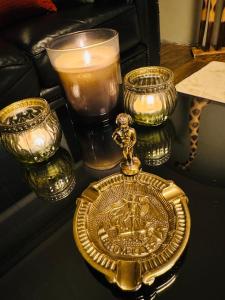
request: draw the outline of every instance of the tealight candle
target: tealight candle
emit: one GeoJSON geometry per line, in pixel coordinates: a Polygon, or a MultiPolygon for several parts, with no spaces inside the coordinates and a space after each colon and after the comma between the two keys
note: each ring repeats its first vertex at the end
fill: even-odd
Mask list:
{"type": "Polygon", "coordinates": [[[0,128],[1,140],[6,149],[17,157],[21,161],[25,163],[32,163],[44,161],[53,155],[56,151],[58,149],[61,138],[61,131],[58,119],[55,113],[51,111],[46,100],[39,98],[28,98],[14,103],[1,110],[0,115],[0,128]]]}
{"type": "Polygon", "coordinates": [[[154,66],[150,67],[145,67],[136,69],[126,74],[124,81],[124,103],[125,111],[131,115],[136,123],[140,125],[155,126],[159,125],[166,121],[173,111],[175,107],[176,101],[176,90],[173,81],[174,76],[172,71],[163,67],[159,67],[154,66]]]}
{"type": "Polygon", "coordinates": [[[154,95],[141,95],[134,104],[134,109],[137,113],[144,114],[146,113],[151,114],[160,113],[160,112],[162,109],[162,103],[160,99],[157,94],[152,94],[154,95]]]}
{"type": "Polygon", "coordinates": [[[17,143],[18,147],[28,152],[30,151],[33,153],[35,153],[41,151],[45,148],[52,143],[52,138],[48,131],[43,128],[38,128],[30,131],[21,133],[22,134],[18,136],[17,143]]]}

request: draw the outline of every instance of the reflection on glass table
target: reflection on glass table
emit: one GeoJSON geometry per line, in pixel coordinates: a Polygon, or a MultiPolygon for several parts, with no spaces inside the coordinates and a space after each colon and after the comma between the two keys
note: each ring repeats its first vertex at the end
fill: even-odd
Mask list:
{"type": "Polygon", "coordinates": [[[93,169],[99,170],[103,170],[110,169],[116,166],[120,161],[122,157],[122,152],[118,145],[114,142],[112,138],[112,134],[115,128],[113,124],[107,122],[107,124],[94,127],[86,127],[77,130],[77,132],[81,146],[82,151],[82,155],[85,165],[93,169]]]}
{"type": "Polygon", "coordinates": [[[48,160],[42,163],[33,165],[26,168],[26,177],[32,189],[36,192],[39,197],[53,201],[58,201],[63,199],[67,197],[72,191],[76,183],[72,159],[68,151],[63,148],[59,148],[55,155],[48,160]]]}
{"type": "MultiPolygon", "coordinates": [[[[97,179],[92,172],[98,172],[98,177],[104,177],[106,173],[115,172],[115,168],[103,171],[86,168],[82,165],[79,147],[80,141],[75,135],[66,108],[62,105],[57,111],[67,144],[60,144],[71,152],[75,163],[76,183],[72,193],[64,201],[60,201],[55,205],[51,205],[46,201],[42,201],[31,192],[29,186],[24,181],[24,170],[18,162],[0,147],[0,173],[1,219],[0,234],[1,238],[0,257],[0,274],[6,274],[0,279],[1,299],[25,300],[40,299],[89,299],[110,300],[129,299],[132,295],[122,295],[113,290],[113,285],[108,284],[108,289],[103,283],[108,283],[102,275],[102,281],[97,281],[75,248],[72,233],[72,217],[74,213],[75,200],[90,183],[97,179]]],[[[186,192],[190,200],[190,209],[193,222],[190,242],[184,263],[175,282],[155,299],[167,299],[179,300],[201,299],[208,300],[213,299],[224,300],[225,238],[224,232],[225,220],[224,216],[225,206],[225,141],[224,128],[225,104],[211,102],[202,110],[199,130],[197,155],[190,166],[189,170],[184,170],[175,166],[175,162],[185,162],[188,158],[190,147],[189,122],[189,113],[193,98],[180,95],[176,108],[171,118],[177,135],[172,140],[172,151],[170,159],[158,168],[154,168],[153,173],[163,178],[173,180],[186,192]]],[[[133,294],[133,299],[152,299],[154,291],[147,286],[142,294],[133,294]]],[[[152,166],[146,166],[145,171],[152,172],[152,166]]],[[[148,150],[147,143],[144,143],[143,152],[148,150]]],[[[104,143],[104,148],[108,148],[108,144],[104,143]]],[[[139,156],[141,159],[141,152],[137,152],[139,156]]]]}
{"type": "Polygon", "coordinates": [[[189,121],[188,126],[189,132],[190,146],[188,158],[185,162],[180,163],[178,162],[177,164],[181,169],[186,170],[190,167],[197,155],[198,145],[199,136],[200,122],[201,114],[204,108],[208,105],[209,101],[209,100],[204,99],[200,99],[196,97],[192,100],[191,105],[189,111],[189,121]]]}
{"type": "Polygon", "coordinates": [[[159,127],[148,128],[140,127],[136,127],[137,135],[137,143],[136,147],[137,149],[137,153],[141,160],[144,165],[149,166],[158,166],[164,164],[170,158],[172,145],[172,141],[175,135],[175,130],[172,121],[168,120],[167,122],[159,127]]]}
{"type": "Polygon", "coordinates": [[[168,166],[187,177],[209,185],[225,187],[225,162],[224,158],[225,148],[224,123],[224,105],[214,101],[210,101],[203,99],[190,97],[188,98],[180,98],[186,101],[179,101],[175,112],[173,116],[173,121],[175,125],[176,133],[176,138],[173,142],[173,150],[168,166]]]}
{"type": "Polygon", "coordinates": [[[167,272],[156,279],[153,285],[149,286],[144,284],[138,291],[126,292],[120,289],[115,285],[111,284],[98,272],[88,265],[87,266],[90,272],[100,285],[104,286],[111,292],[115,299],[122,300],[151,300],[156,299],[156,297],[165,292],[175,283],[179,276],[182,271],[182,267],[185,261],[186,255],[188,250],[186,250],[181,257],[171,269],[167,272]]]}

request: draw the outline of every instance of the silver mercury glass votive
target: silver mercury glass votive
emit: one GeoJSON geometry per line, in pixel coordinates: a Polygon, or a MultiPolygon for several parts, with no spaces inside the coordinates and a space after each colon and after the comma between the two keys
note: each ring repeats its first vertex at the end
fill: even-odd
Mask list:
{"type": "Polygon", "coordinates": [[[34,163],[44,161],[53,155],[58,148],[61,140],[61,130],[59,122],[55,112],[51,110],[47,101],[41,98],[28,98],[16,102],[4,108],[0,112],[0,139],[4,147],[19,160],[24,163],[34,163]]]}
{"type": "Polygon", "coordinates": [[[124,82],[124,103],[125,111],[130,114],[135,122],[140,125],[156,126],[161,124],[168,119],[169,115],[171,115],[175,107],[176,101],[176,90],[174,84],[174,76],[172,70],[159,66],[152,66],[148,67],[144,67],[136,69],[125,75],[124,82]]]}

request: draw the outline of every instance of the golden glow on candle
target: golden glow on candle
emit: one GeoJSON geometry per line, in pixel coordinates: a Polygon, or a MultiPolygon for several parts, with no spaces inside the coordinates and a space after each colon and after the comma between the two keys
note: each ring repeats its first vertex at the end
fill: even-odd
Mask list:
{"type": "Polygon", "coordinates": [[[154,100],[154,97],[151,95],[147,95],[147,102],[149,105],[153,104],[154,100]]]}
{"type": "Polygon", "coordinates": [[[138,99],[134,102],[134,109],[136,113],[144,114],[146,113],[151,114],[159,112],[162,110],[162,103],[158,96],[159,95],[153,94],[151,95],[140,95],[138,99]]]}
{"type": "Polygon", "coordinates": [[[80,48],[79,51],[71,51],[59,53],[52,62],[57,71],[62,72],[67,72],[74,73],[75,70],[79,70],[79,72],[86,72],[95,69],[101,69],[107,66],[112,64],[118,57],[118,53],[113,47],[107,46],[102,45],[97,48],[92,48],[88,49],[84,48],[80,48]]]}
{"type": "Polygon", "coordinates": [[[61,131],[59,122],[55,112],[51,111],[47,101],[41,98],[29,98],[15,102],[0,111],[0,130],[5,132],[1,136],[1,140],[6,149],[17,157],[21,161],[25,163],[32,163],[44,161],[54,154],[58,148],[61,138],[61,131]]]}
{"type": "Polygon", "coordinates": [[[81,48],[85,47],[85,44],[84,39],[80,39],[79,42],[79,47],[81,48]]]}
{"type": "Polygon", "coordinates": [[[57,57],[55,57],[53,64],[55,68],[58,72],[64,87],[67,97],[71,104],[79,113],[92,116],[103,115],[109,112],[116,104],[119,92],[120,74],[119,59],[117,50],[109,46],[101,45],[96,48],[82,48],[77,51],[72,51],[59,53],[57,57]]]}
{"type": "Polygon", "coordinates": [[[34,142],[35,145],[40,148],[44,146],[45,142],[43,138],[44,137],[37,137],[34,142]]]}
{"type": "Polygon", "coordinates": [[[94,29],[86,30],[62,36],[50,42],[47,51],[52,65],[58,73],[65,91],[68,100],[73,108],[81,115],[89,117],[96,117],[102,115],[107,115],[116,105],[119,92],[119,84],[121,84],[121,78],[119,60],[119,43],[118,34],[115,30],[104,28],[99,29],[94,29]]]}
{"type": "Polygon", "coordinates": [[[174,76],[172,71],[163,67],[154,66],[150,67],[144,67],[133,70],[128,73],[124,78],[124,105],[125,111],[131,115],[136,123],[140,125],[152,126],[156,126],[162,124],[174,110],[176,102],[176,90],[173,81],[174,76]]]}
{"type": "Polygon", "coordinates": [[[91,62],[91,53],[90,55],[89,51],[85,50],[84,53],[84,63],[85,65],[89,65],[91,62]]]}
{"type": "Polygon", "coordinates": [[[18,142],[18,146],[26,151],[34,153],[44,150],[44,149],[52,144],[52,138],[51,136],[46,129],[47,128],[37,128],[39,129],[34,129],[30,131],[24,131],[24,133],[20,136],[19,137],[18,142]]]}

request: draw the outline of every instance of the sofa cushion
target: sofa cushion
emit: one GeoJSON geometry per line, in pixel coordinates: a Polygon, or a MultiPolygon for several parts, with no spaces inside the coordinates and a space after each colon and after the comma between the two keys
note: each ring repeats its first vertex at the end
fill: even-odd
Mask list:
{"type": "Polygon", "coordinates": [[[19,24],[17,28],[5,30],[3,33],[6,39],[16,42],[18,46],[26,51],[30,56],[36,66],[42,87],[47,88],[54,86],[59,82],[56,74],[53,70],[51,66],[45,50],[47,43],[57,36],[75,31],[96,27],[110,27],[118,30],[121,37],[120,50],[123,52],[136,45],[140,42],[140,35],[138,27],[138,23],[135,6],[118,3],[117,5],[113,4],[111,10],[109,5],[101,5],[94,4],[78,5],[71,8],[60,11],[56,14],[34,18],[32,20],[19,24]]]}
{"type": "Polygon", "coordinates": [[[0,91],[0,109],[9,104],[17,100],[28,97],[38,96],[40,88],[37,76],[33,65],[29,58],[20,50],[14,46],[0,39],[0,76],[1,80],[0,91]]]}

